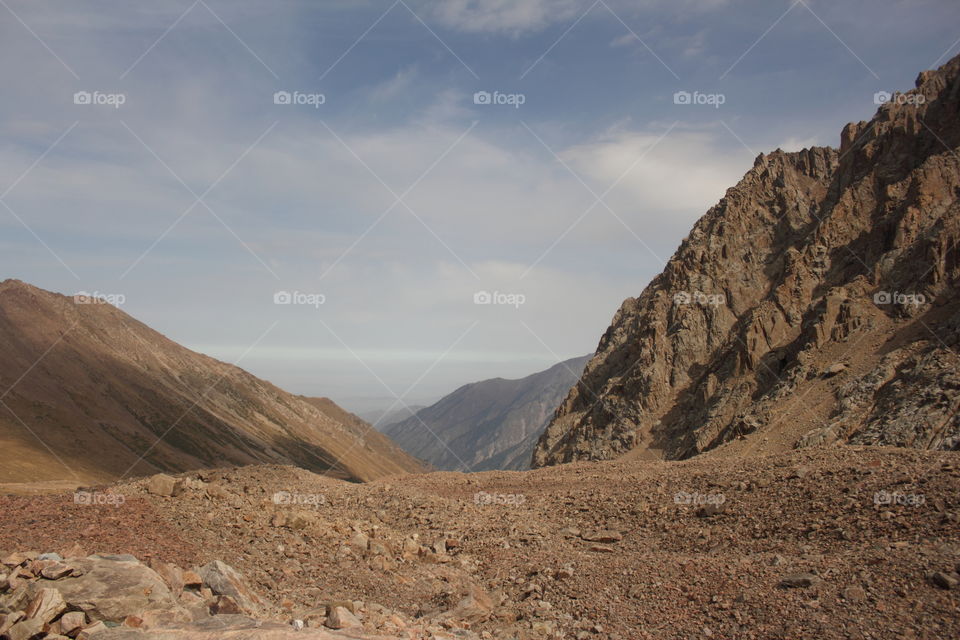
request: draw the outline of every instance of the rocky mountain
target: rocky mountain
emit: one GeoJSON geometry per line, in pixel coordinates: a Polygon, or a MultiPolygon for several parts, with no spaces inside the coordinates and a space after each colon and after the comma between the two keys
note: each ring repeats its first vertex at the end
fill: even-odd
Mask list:
{"type": "Polygon", "coordinates": [[[868,122],[849,124],[842,131],[840,148],[812,148],[793,153],[778,151],[757,158],[752,169],[699,221],[663,270],[638,297],[625,300],[579,382],[572,388],[537,445],[534,466],[630,455],[677,459],[716,449],[717,455],[750,453],[832,443],[872,444],[954,450],[960,443],[958,341],[960,337],[960,299],[958,295],[960,215],[960,57],[937,70],[920,73],[914,90],[893,95],[868,122]]]}
{"type": "Polygon", "coordinates": [[[520,470],[528,468],[533,448],[556,407],[572,384],[576,382],[590,355],[559,363],[548,369],[517,380],[497,378],[466,385],[412,416],[387,427],[384,432],[410,454],[442,470],[482,470],[505,469],[520,470]]]}
{"type": "Polygon", "coordinates": [[[390,474],[421,470],[420,465],[377,432],[328,401],[304,401],[236,367],[183,348],[109,304],[51,293],[11,279],[0,284],[0,438],[5,459],[0,468],[0,483],[59,480],[86,481],[217,466],[268,463],[289,464],[351,480],[368,480],[390,474]]]}

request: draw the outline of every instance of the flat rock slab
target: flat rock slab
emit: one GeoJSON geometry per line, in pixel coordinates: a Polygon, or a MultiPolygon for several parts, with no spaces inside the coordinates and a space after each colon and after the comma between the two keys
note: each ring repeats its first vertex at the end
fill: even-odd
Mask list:
{"type": "Polygon", "coordinates": [[[116,556],[99,555],[80,559],[71,559],[69,564],[83,572],[78,576],[70,576],[54,581],[39,580],[37,585],[54,587],[67,602],[85,610],[91,619],[121,623],[129,615],[136,615],[149,610],[160,610],[176,612],[182,609],[160,576],[131,556],[116,556]]]}

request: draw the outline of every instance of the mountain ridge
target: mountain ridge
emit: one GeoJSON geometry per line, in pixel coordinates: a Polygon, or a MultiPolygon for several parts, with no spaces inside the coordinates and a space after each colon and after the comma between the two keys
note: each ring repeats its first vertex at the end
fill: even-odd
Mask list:
{"type": "Polygon", "coordinates": [[[500,469],[521,470],[528,467],[534,444],[564,392],[577,378],[589,356],[583,356],[558,363],[545,370],[517,379],[493,378],[463,385],[432,405],[421,410],[412,416],[388,426],[384,431],[409,453],[441,470],[487,470],[500,469]]]}
{"type": "Polygon", "coordinates": [[[85,479],[94,480],[207,467],[265,463],[290,464],[352,480],[367,480],[393,473],[423,470],[415,461],[356,424],[345,425],[276,386],[232,365],[185,348],[110,304],[82,303],[75,298],[49,292],[17,280],[0,283],[0,353],[3,357],[0,380],[4,392],[0,416],[0,439],[17,456],[5,468],[0,481],[85,479]]]}
{"type": "Polygon", "coordinates": [[[958,159],[960,92],[960,56],[937,70],[920,73],[914,91],[894,95],[869,122],[850,123],[842,129],[840,150],[824,147],[761,155],[740,182],[699,220],[662,272],[635,298],[628,298],[615,315],[584,375],[560,406],[536,447],[534,466],[630,455],[677,459],[724,447],[728,452],[781,451],[797,446],[843,442],[953,448],[960,437],[955,408],[957,382],[950,373],[960,316],[955,304],[958,274],[958,159]],[[911,389],[937,401],[928,418],[915,423],[919,403],[896,385],[905,369],[928,368],[911,389]],[[786,408],[787,399],[806,393],[810,406],[786,408]],[[878,402],[888,406],[882,414],[871,409],[878,402]]]}

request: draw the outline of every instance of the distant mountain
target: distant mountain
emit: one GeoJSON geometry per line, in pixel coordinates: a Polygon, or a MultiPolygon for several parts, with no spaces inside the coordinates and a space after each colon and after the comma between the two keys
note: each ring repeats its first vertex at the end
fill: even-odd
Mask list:
{"type": "Polygon", "coordinates": [[[960,375],[957,367],[960,321],[960,55],[939,69],[920,73],[914,90],[886,95],[872,121],[848,124],[842,131],[840,149],[822,147],[760,155],[742,180],[700,219],[665,268],[637,298],[628,298],[612,320],[581,380],[571,390],[537,446],[535,466],[629,455],[676,460],[716,449],[718,455],[777,452],[805,446],[848,444],[960,449],[960,375]]]}
{"type": "Polygon", "coordinates": [[[351,480],[363,481],[408,471],[420,471],[423,467],[374,430],[327,400],[305,401],[233,366],[183,348],[109,304],[83,301],[45,291],[10,279],[0,285],[0,440],[5,462],[0,466],[0,482],[34,482],[52,480],[106,481],[124,474],[142,475],[165,471],[175,472],[207,467],[264,463],[289,464],[351,480]]]}
{"type": "Polygon", "coordinates": [[[590,356],[584,356],[560,363],[546,370],[518,380],[492,379],[463,386],[431,406],[420,410],[413,416],[389,426],[384,432],[412,455],[442,470],[482,470],[505,469],[520,470],[529,468],[533,449],[541,433],[571,386],[576,382],[590,356]]]}
{"type": "Polygon", "coordinates": [[[387,428],[396,423],[410,417],[427,406],[418,404],[386,410],[374,410],[361,413],[360,417],[372,425],[381,432],[385,432],[387,428]]]}

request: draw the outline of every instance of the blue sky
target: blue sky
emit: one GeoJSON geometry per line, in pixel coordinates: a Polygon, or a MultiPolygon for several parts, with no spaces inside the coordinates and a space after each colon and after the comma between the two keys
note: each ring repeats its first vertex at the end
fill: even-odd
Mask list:
{"type": "Polygon", "coordinates": [[[639,295],[696,220],[767,150],[836,144],[843,124],[872,116],[876,91],[910,88],[918,74],[960,51],[960,5],[950,0],[888,1],[575,0],[327,1],[180,0],[164,2],[1,0],[0,49],[5,100],[0,103],[0,273],[49,289],[124,294],[126,311],[180,343],[233,362],[294,392],[332,397],[353,409],[434,399],[467,382],[494,376],[519,377],[592,350],[624,297],[639,295]],[[324,304],[274,304],[281,291],[313,295],[324,304]],[[515,294],[511,304],[474,304],[479,291],[515,294]],[[696,94],[709,104],[675,104],[675,92],[696,94]],[[485,91],[509,104],[476,104],[476,93],[485,91]],[[288,93],[305,104],[275,104],[277,91],[288,93]]]}

